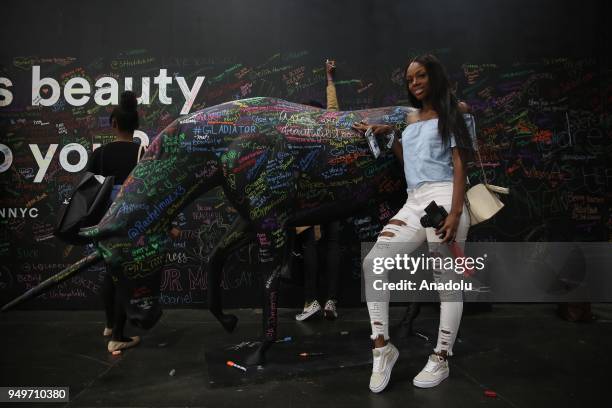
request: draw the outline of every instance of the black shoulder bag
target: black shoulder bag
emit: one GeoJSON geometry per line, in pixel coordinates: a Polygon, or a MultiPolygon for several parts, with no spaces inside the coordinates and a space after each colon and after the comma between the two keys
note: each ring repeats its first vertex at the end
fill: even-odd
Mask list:
{"type": "MultiPolygon", "coordinates": [[[[115,180],[115,176],[108,176],[106,177],[87,171],[82,178],[74,190],[68,204],[62,206],[59,213],[58,221],[54,229],[54,235],[67,243],[74,245],[82,245],[90,243],[90,239],[78,236],[78,234],[81,228],[97,225],[108,209],[110,205],[110,199],[115,180]]],[[[101,168],[103,169],[103,162],[104,150],[102,150],[101,159],[101,168]]]]}

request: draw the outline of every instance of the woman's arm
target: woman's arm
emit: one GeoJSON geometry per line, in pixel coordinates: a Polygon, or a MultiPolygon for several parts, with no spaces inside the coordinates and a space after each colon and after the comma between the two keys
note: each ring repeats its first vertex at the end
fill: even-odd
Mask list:
{"type": "Polygon", "coordinates": [[[455,240],[457,230],[463,210],[465,195],[466,177],[466,173],[464,164],[460,154],[459,148],[455,147],[452,150],[452,158],[454,171],[453,178],[453,190],[451,208],[449,213],[444,223],[436,232],[442,240],[442,242],[451,242],[455,240]]]}
{"type": "Polygon", "coordinates": [[[410,112],[406,116],[405,124],[402,124],[401,129],[398,124],[398,127],[390,127],[395,133],[395,137],[391,148],[397,159],[399,160],[402,167],[404,166],[403,151],[403,147],[401,142],[400,144],[401,132],[409,125],[415,123],[419,120],[419,110],[410,112]]]}
{"type": "Polygon", "coordinates": [[[399,141],[399,139],[396,134],[393,141],[391,148],[392,151],[402,166],[402,168],[404,164],[403,155],[403,149],[401,144],[399,141]]]}
{"type": "Polygon", "coordinates": [[[453,192],[451,209],[450,213],[454,213],[459,216],[461,215],[463,208],[465,196],[466,177],[466,173],[464,164],[460,154],[459,148],[452,148],[452,157],[454,173],[453,178],[453,192]]]}
{"type": "Polygon", "coordinates": [[[339,111],[339,105],[338,103],[336,89],[334,81],[335,61],[331,60],[326,60],[326,68],[327,84],[326,88],[327,104],[327,110],[335,111],[339,111]]]}

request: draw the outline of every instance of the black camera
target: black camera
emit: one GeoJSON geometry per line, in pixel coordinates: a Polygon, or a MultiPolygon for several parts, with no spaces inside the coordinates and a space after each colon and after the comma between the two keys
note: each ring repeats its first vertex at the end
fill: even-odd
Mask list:
{"type": "Polygon", "coordinates": [[[420,220],[421,225],[425,228],[431,227],[436,228],[440,227],[443,223],[448,214],[444,207],[437,205],[435,201],[432,201],[425,209],[425,214],[420,220]]]}

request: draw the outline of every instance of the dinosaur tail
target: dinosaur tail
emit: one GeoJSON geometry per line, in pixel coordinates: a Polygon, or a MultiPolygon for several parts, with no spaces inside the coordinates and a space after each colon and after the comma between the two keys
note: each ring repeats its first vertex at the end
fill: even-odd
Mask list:
{"type": "Polygon", "coordinates": [[[4,312],[23,302],[46,292],[51,288],[64,281],[74,275],[102,260],[101,254],[97,251],[85,257],[42,282],[3,306],[0,310],[0,312],[4,312]]]}

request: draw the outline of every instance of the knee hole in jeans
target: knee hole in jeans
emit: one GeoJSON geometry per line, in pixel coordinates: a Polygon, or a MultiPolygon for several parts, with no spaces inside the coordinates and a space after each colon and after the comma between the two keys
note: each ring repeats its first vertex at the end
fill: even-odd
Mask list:
{"type": "Polygon", "coordinates": [[[388,223],[383,229],[383,230],[379,235],[379,237],[395,237],[397,233],[401,232],[401,228],[399,228],[407,225],[404,221],[396,219],[391,219],[388,223]]]}

